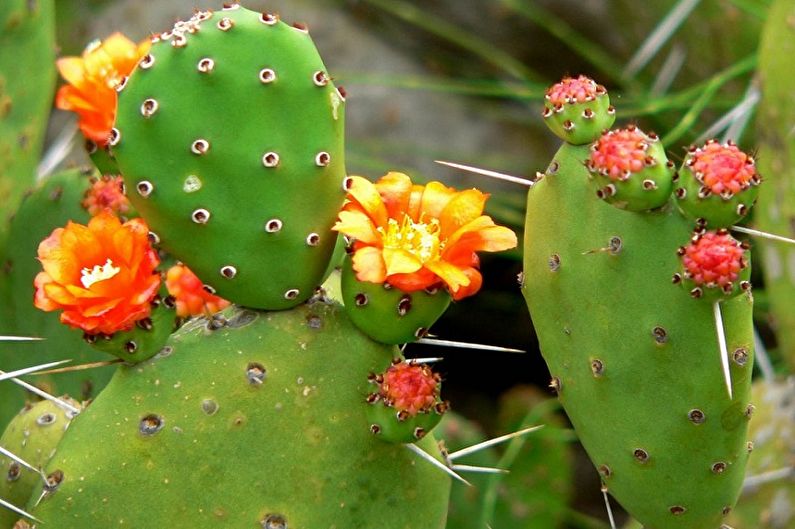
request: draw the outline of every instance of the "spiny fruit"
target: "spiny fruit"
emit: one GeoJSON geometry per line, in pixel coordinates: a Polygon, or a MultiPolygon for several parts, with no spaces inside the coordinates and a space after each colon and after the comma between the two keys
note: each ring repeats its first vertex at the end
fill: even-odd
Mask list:
{"type": "Polygon", "coordinates": [[[761,179],[756,170],[754,158],[741,151],[734,143],[721,144],[715,140],[711,140],[701,147],[694,147],[689,150],[679,174],[680,181],[675,193],[678,203],[683,212],[693,218],[702,220],[711,228],[725,228],[737,222],[747,215],[756,200],[761,179]]]}
{"type": "Polygon", "coordinates": [[[576,78],[567,77],[547,90],[545,97],[543,115],[545,122],[550,129],[563,140],[572,144],[584,144],[592,142],[604,131],[611,127],[615,119],[615,110],[610,104],[606,89],[588,77],[582,75],[576,78]]]}
{"type": "Polygon", "coordinates": [[[674,283],[682,282],[694,298],[704,298],[711,301],[732,296],[751,289],[748,245],[740,242],[731,237],[726,230],[700,232],[694,235],[690,243],[676,250],[682,260],[683,272],[674,276],[674,283]]]}
{"type": "Polygon", "coordinates": [[[269,309],[285,309],[308,299],[322,281],[337,238],[330,230],[344,198],[343,180],[345,176],[343,140],[344,90],[335,88],[304,25],[289,26],[274,15],[250,11],[232,3],[219,12],[199,11],[190,20],[178,22],[172,30],[154,37],[152,47],[120,91],[117,122],[109,142],[130,191],[130,199],[158,237],[163,248],[190,267],[211,292],[245,306],[269,309]]]}
{"type": "Polygon", "coordinates": [[[640,211],[657,208],[665,204],[670,197],[674,172],[673,164],[667,160],[663,147],[655,133],[646,134],[633,125],[626,128],[605,132],[591,147],[591,152],[586,164],[590,174],[598,187],[596,193],[598,197],[621,209],[640,211]]]}
{"type": "Polygon", "coordinates": [[[440,394],[441,377],[426,366],[397,358],[384,373],[370,375],[370,381],[378,386],[377,391],[368,395],[368,419],[370,423],[370,431],[380,439],[394,443],[409,443],[418,441],[427,435],[439,422],[449,407],[447,402],[441,401],[440,394]]]}

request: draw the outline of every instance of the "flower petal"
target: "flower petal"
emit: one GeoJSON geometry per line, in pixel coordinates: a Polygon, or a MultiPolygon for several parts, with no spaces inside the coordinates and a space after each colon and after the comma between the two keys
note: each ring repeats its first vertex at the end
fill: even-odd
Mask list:
{"type": "Polygon", "coordinates": [[[482,214],[485,203],[489,195],[481,192],[475,189],[469,189],[458,193],[451,199],[440,214],[441,238],[445,239],[454,233],[461,227],[474,220],[482,214]]]}
{"type": "Polygon", "coordinates": [[[354,252],[352,259],[352,264],[358,280],[376,283],[383,283],[386,278],[386,270],[380,249],[368,246],[364,246],[354,252]]]}
{"type": "Polygon", "coordinates": [[[475,294],[479,291],[482,285],[482,276],[478,270],[472,267],[468,267],[461,271],[470,279],[470,283],[466,286],[462,286],[452,294],[452,298],[457,301],[475,294]]]}
{"type": "Polygon", "coordinates": [[[462,226],[448,238],[447,243],[446,253],[459,245],[467,246],[472,251],[486,251],[493,252],[507,250],[517,246],[518,240],[514,232],[508,228],[496,225],[489,216],[481,216],[462,226]]]}
{"type": "Polygon", "coordinates": [[[382,199],[375,185],[367,179],[357,176],[350,176],[351,184],[348,191],[350,197],[358,203],[367,214],[376,226],[382,226],[386,225],[388,218],[387,211],[382,199]]]}
{"type": "Polygon", "coordinates": [[[443,210],[456,194],[455,190],[446,186],[439,182],[434,181],[427,184],[422,195],[420,209],[420,216],[426,218],[440,218],[443,210]]]}
{"type": "Polygon", "coordinates": [[[352,210],[343,210],[338,214],[339,219],[332,229],[362,242],[370,244],[375,244],[379,243],[381,238],[369,216],[360,210],[356,209],[352,210]]]}
{"type": "Polygon", "coordinates": [[[452,293],[456,293],[460,287],[470,285],[470,278],[463,271],[456,266],[443,260],[440,260],[427,263],[423,265],[434,273],[447,284],[452,293]]]}
{"type": "Polygon", "coordinates": [[[375,183],[375,185],[385,205],[389,217],[395,219],[401,218],[408,208],[412,189],[412,183],[409,177],[403,173],[395,172],[389,172],[375,183]]]}
{"type": "Polygon", "coordinates": [[[422,268],[422,263],[412,254],[402,249],[384,248],[382,254],[386,269],[386,275],[389,276],[393,274],[410,274],[422,268]]]}

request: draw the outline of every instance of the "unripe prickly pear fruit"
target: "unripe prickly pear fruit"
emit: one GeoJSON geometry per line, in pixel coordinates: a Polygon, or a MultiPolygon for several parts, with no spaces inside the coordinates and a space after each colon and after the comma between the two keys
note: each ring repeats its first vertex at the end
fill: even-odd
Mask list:
{"type": "MultiPolygon", "coordinates": [[[[35,468],[43,468],[49,462],[65,432],[74,417],[73,412],[65,410],[51,401],[45,400],[31,404],[27,404],[9,424],[0,438],[0,445],[35,468]]],[[[35,487],[42,479],[42,474],[24,466],[4,455],[0,455],[0,498],[17,506],[25,506],[35,487]]],[[[4,508],[0,508],[0,527],[9,528],[20,515],[4,508]]],[[[76,409],[82,409],[81,404],[67,397],[60,397],[61,401],[68,403],[76,409]]]]}
{"type": "Polygon", "coordinates": [[[398,359],[384,372],[370,375],[370,381],[377,385],[377,391],[368,395],[367,401],[369,405],[367,414],[371,433],[382,440],[393,443],[412,443],[421,439],[437,426],[450,404],[440,399],[441,377],[425,365],[398,359]]]}
{"type": "Polygon", "coordinates": [[[432,324],[436,322],[447,309],[451,301],[450,294],[442,288],[435,286],[412,292],[406,292],[387,283],[380,284],[357,280],[350,258],[346,258],[343,266],[341,280],[341,289],[345,306],[351,319],[360,330],[378,342],[389,344],[400,344],[412,342],[426,335],[432,324]]]}
{"type": "Polygon", "coordinates": [[[597,139],[602,132],[609,129],[615,120],[615,110],[610,104],[606,89],[585,75],[574,78],[567,77],[547,90],[545,97],[543,114],[544,120],[550,130],[563,140],[571,144],[579,145],[589,143],[597,139]]]}
{"type": "Polygon", "coordinates": [[[253,12],[234,4],[219,12],[201,11],[158,36],[119,94],[118,118],[109,143],[129,189],[130,199],[159,237],[161,246],[193,271],[215,294],[245,306],[269,309],[286,309],[308,299],[322,280],[337,239],[330,230],[344,198],[343,180],[345,176],[343,137],[344,92],[333,85],[305,27],[287,25],[274,15],[253,12]]]}
{"type": "Polygon", "coordinates": [[[634,125],[626,128],[605,132],[591,147],[591,152],[586,164],[589,172],[597,187],[596,196],[619,208],[634,211],[642,211],[658,208],[666,203],[671,193],[674,173],[673,163],[668,161],[663,147],[657,135],[652,133],[646,134],[634,125]]]}
{"type": "Polygon", "coordinates": [[[756,200],[761,179],[756,170],[754,158],[741,151],[734,143],[721,144],[715,140],[711,140],[703,146],[690,148],[679,174],[678,186],[675,191],[677,202],[684,213],[694,219],[702,219],[710,229],[725,228],[737,222],[747,215],[756,200]]]}
{"type": "Polygon", "coordinates": [[[681,259],[683,268],[682,273],[676,273],[673,277],[674,284],[681,282],[693,298],[702,298],[708,301],[727,299],[750,289],[750,258],[748,250],[749,246],[736,240],[725,230],[699,232],[695,234],[688,245],[680,247],[677,252],[681,259]]]}

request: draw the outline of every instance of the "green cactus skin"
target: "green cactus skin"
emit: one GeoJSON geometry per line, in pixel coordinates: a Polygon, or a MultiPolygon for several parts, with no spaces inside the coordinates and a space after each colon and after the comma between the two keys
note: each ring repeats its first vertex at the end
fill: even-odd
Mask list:
{"type": "Polygon", "coordinates": [[[331,228],[344,199],[343,92],[335,88],[305,28],[286,25],[273,16],[256,13],[235,5],[216,13],[200,12],[181,30],[161,35],[120,94],[117,125],[110,143],[128,187],[130,199],[161,240],[162,247],[183,262],[220,296],[244,306],[276,310],[294,306],[310,297],[323,278],[337,239],[331,228]],[[190,32],[199,23],[201,30],[190,32]]]}
{"type": "MultiPolygon", "coordinates": [[[[36,468],[43,468],[55,452],[57,446],[73,418],[72,413],[64,410],[50,401],[41,401],[37,403],[26,405],[9,424],[0,438],[0,445],[36,468]]],[[[41,482],[41,475],[0,454],[0,497],[16,506],[25,506],[36,485],[41,482]]],[[[10,528],[19,516],[11,511],[0,507],[0,528],[10,528]]],[[[60,397],[79,410],[81,405],[68,397],[60,397]]]]}
{"type": "Polygon", "coordinates": [[[422,413],[403,419],[397,417],[397,411],[393,408],[380,401],[369,405],[367,416],[370,426],[370,430],[378,439],[390,443],[414,443],[421,439],[437,426],[443,415],[432,411],[422,413]]]}
{"type": "Polygon", "coordinates": [[[24,191],[33,185],[51,105],[56,76],[54,65],[55,40],[54,7],[52,0],[41,0],[34,2],[23,0],[7,0],[0,12],[0,169],[0,232],[5,232],[7,217],[16,210],[24,191]]]}
{"type": "Polygon", "coordinates": [[[729,354],[744,361],[730,363],[734,399],[728,397],[721,368],[719,349],[711,303],[691,298],[686,290],[672,284],[671,273],[681,267],[676,250],[690,238],[692,226],[671,204],[655,212],[635,213],[618,210],[595,198],[587,185],[587,171],[583,165],[589,148],[565,145],[558,151],[545,176],[528,192],[523,291],[540,340],[541,349],[553,377],[552,383],[584,446],[610,492],[644,526],[656,529],[716,529],[739,496],[747,454],[747,427],[753,350],[750,291],[720,303],[729,354]],[[619,253],[595,251],[617,236],[621,241],[619,253]]]}
{"type": "MultiPolygon", "coordinates": [[[[754,445],[754,450],[749,460],[747,471],[748,476],[758,476],[768,472],[781,470],[794,465],[792,458],[795,453],[795,424],[792,419],[795,415],[795,379],[791,378],[785,381],[755,381],[752,390],[753,400],[756,407],[753,420],[750,425],[750,437],[754,445]]],[[[785,478],[747,489],[741,498],[729,521],[730,526],[740,528],[769,529],[787,529],[795,526],[795,481],[791,472],[789,479],[785,478]]]]}
{"type": "MultiPolygon", "coordinates": [[[[792,89],[791,72],[795,71],[795,29],[790,22],[795,15],[795,4],[790,0],[776,0],[770,7],[760,47],[759,64],[759,77],[762,93],[757,122],[759,149],[759,170],[766,181],[759,193],[761,207],[755,217],[758,229],[795,239],[795,187],[795,140],[792,135],[792,128],[795,121],[795,93],[792,89]]],[[[795,369],[795,267],[795,247],[771,241],[759,241],[767,295],[769,296],[777,339],[782,356],[786,359],[791,371],[795,369]]]]}
{"type": "MultiPolygon", "coordinates": [[[[69,170],[49,177],[26,197],[14,217],[9,230],[7,262],[2,273],[11,286],[11,297],[7,303],[11,306],[13,317],[0,322],[0,334],[41,337],[46,339],[40,342],[4,343],[0,349],[0,369],[10,370],[50,361],[72,359],[72,365],[107,360],[108,356],[95,350],[83,341],[81,331],[72,329],[61,323],[57,312],[43,312],[33,305],[35,276],[42,268],[36,257],[38,245],[57,227],[63,226],[70,220],[85,224],[89,217],[80,204],[89,185],[89,174],[80,170],[69,170]]],[[[76,397],[87,399],[104,386],[112,374],[112,367],[47,376],[35,377],[35,383],[55,394],[67,393],[76,397]]],[[[0,386],[0,424],[4,425],[24,404],[31,395],[17,385],[7,383],[0,386]]]]}
{"type": "Polygon", "coordinates": [[[346,258],[342,269],[341,286],[345,309],[354,324],[366,335],[379,342],[387,344],[400,344],[413,342],[425,336],[430,328],[445,312],[451,301],[451,297],[447,291],[441,288],[424,290],[408,293],[396,288],[385,288],[384,284],[379,284],[359,281],[355,275],[350,258],[346,258]]]}
{"type": "MultiPolygon", "coordinates": [[[[231,307],[223,312],[227,325],[211,331],[205,318],[192,320],[174,334],[162,354],[137,366],[120,368],[111,383],[71,425],[47,471],[61,470],[64,476],[59,488],[32,510],[34,515],[57,528],[113,527],[122,522],[129,527],[148,527],[154,519],[164,526],[200,528],[233,527],[274,527],[279,516],[289,528],[443,529],[451,483],[448,476],[401,445],[383,443],[368,432],[366,414],[367,374],[385,370],[398,349],[376,344],[357,332],[339,305],[316,301],[289,311],[262,313],[231,307]]],[[[437,458],[441,457],[432,434],[417,444],[437,458]]]]}

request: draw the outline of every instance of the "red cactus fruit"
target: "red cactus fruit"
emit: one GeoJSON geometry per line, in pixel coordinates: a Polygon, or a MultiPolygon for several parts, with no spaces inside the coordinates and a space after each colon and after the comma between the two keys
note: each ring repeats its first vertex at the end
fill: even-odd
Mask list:
{"type": "Polygon", "coordinates": [[[708,187],[713,194],[731,196],[749,187],[753,181],[758,179],[754,159],[742,151],[733,143],[721,144],[715,140],[710,140],[703,147],[692,149],[686,163],[699,182],[708,187]]]}
{"type": "Polygon", "coordinates": [[[383,380],[380,385],[380,392],[383,400],[397,410],[405,412],[412,416],[430,409],[437,403],[439,395],[438,386],[440,378],[426,365],[404,362],[400,362],[389,367],[383,376],[383,380]]]}
{"type": "Polygon", "coordinates": [[[553,85],[547,90],[545,97],[548,102],[555,106],[560,106],[566,104],[581,103],[594,100],[598,96],[606,94],[606,90],[604,86],[598,84],[593,80],[586,76],[581,75],[576,78],[568,77],[564,77],[560,82],[553,85]]]}
{"type": "Polygon", "coordinates": [[[627,180],[632,174],[640,172],[646,167],[655,163],[648,153],[650,142],[656,140],[656,136],[648,136],[636,127],[632,126],[625,129],[610,131],[604,134],[593,144],[590,156],[587,164],[590,171],[599,173],[615,181],[627,180]]]}
{"type": "Polygon", "coordinates": [[[692,242],[680,250],[686,277],[698,286],[730,288],[740,276],[741,271],[747,267],[744,255],[745,250],[741,243],[731,237],[724,229],[716,232],[712,231],[697,235],[692,242]]]}

